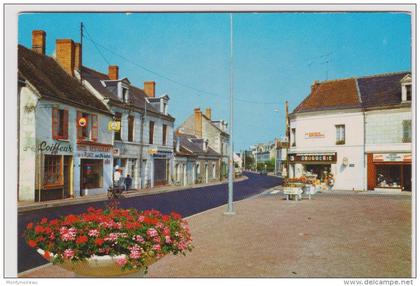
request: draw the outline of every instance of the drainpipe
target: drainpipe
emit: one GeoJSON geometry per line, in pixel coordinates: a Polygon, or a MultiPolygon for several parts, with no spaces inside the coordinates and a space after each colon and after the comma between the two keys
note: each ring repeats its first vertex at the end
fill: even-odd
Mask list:
{"type": "Polygon", "coordinates": [[[363,164],[364,168],[363,173],[363,191],[365,191],[368,189],[367,186],[367,173],[366,156],[367,156],[366,151],[366,114],[364,110],[363,111],[363,164]]]}

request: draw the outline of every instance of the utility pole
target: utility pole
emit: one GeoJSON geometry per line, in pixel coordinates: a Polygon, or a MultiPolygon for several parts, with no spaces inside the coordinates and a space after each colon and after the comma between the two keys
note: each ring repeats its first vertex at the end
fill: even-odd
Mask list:
{"type": "Polygon", "coordinates": [[[288,105],[288,101],[286,101],[285,104],[285,108],[286,124],[286,128],[285,133],[287,140],[287,142],[286,147],[287,145],[286,152],[286,175],[288,179],[289,177],[289,169],[288,154],[288,150],[290,147],[290,129],[289,122],[288,105]]]}
{"type": "Polygon", "coordinates": [[[81,84],[83,82],[82,75],[82,63],[83,63],[82,59],[83,51],[82,53],[83,45],[83,32],[84,26],[82,21],[80,24],[80,63],[81,63],[79,68],[80,80],[81,84]]]}
{"type": "Polygon", "coordinates": [[[234,215],[233,204],[233,166],[234,168],[233,159],[233,110],[234,112],[233,105],[233,81],[234,77],[233,70],[233,16],[230,12],[230,127],[229,131],[230,135],[230,143],[229,166],[229,172],[228,195],[228,208],[226,213],[225,211],[225,215],[234,215]]]}

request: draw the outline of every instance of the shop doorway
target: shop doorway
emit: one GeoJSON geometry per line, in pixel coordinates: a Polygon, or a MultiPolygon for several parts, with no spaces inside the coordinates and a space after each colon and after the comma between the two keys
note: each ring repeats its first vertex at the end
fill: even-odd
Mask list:
{"type": "Polygon", "coordinates": [[[167,184],[167,160],[163,159],[154,159],[154,186],[165,185],[167,184]]]}
{"type": "Polygon", "coordinates": [[[404,191],[407,191],[411,192],[412,190],[412,176],[411,165],[403,165],[403,183],[404,191]]]}
{"type": "Polygon", "coordinates": [[[308,164],[303,166],[305,166],[305,171],[308,172],[312,173],[317,175],[317,179],[321,180],[322,183],[326,178],[327,175],[331,173],[331,165],[327,164],[308,164]]]}
{"type": "Polygon", "coordinates": [[[72,164],[73,164],[72,160],[72,156],[64,156],[63,173],[64,176],[63,181],[63,192],[62,196],[63,198],[67,198],[71,197],[72,193],[71,185],[72,171],[72,164]]]}

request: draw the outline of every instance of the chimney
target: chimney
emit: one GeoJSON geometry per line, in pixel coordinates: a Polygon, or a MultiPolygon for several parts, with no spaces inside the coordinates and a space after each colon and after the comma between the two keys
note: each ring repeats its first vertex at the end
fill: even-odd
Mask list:
{"type": "Polygon", "coordinates": [[[206,117],[210,120],[211,120],[211,115],[212,111],[211,108],[206,108],[205,113],[206,117]]]}
{"type": "Polygon", "coordinates": [[[315,91],[315,90],[319,85],[320,84],[319,81],[314,81],[313,85],[311,87],[311,93],[315,91]]]}
{"type": "Polygon", "coordinates": [[[82,48],[80,43],[75,43],[74,46],[74,69],[80,72],[82,65],[82,48]]]}
{"type": "Polygon", "coordinates": [[[46,35],[45,31],[41,30],[33,30],[32,33],[32,50],[42,55],[45,55],[46,41],[46,35]]]}
{"type": "Polygon", "coordinates": [[[147,95],[147,96],[151,97],[155,97],[155,87],[156,83],[153,81],[146,81],[148,82],[144,82],[144,90],[147,95]]]}
{"type": "Polygon", "coordinates": [[[56,42],[56,60],[65,71],[72,76],[74,76],[75,62],[75,53],[74,42],[70,39],[57,39],[56,42]]]}
{"type": "Polygon", "coordinates": [[[195,108],[194,111],[194,134],[199,138],[203,137],[202,136],[202,114],[200,110],[200,108],[195,108]]]}
{"type": "Polygon", "coordinates": [[[116,65],[110,65],[108,68],[108,76],[110,79],[111,80],[118,80],[119,78],[119,67],[116,65]]]}

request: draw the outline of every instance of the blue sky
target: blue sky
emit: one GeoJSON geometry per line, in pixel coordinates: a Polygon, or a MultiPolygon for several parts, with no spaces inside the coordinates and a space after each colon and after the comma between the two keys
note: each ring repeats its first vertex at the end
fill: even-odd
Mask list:
{"type": "MultiPolygon", "coordinates": [[[[242,150],[255,143],[268,141],[284,135],[285,122],[284,103],[288,99],[291,111],[308,95],[313,81],[411,70],[411,18],[409,14],[392,13],[234,13],[234,92],[237,99],[235,103],[234,142],[236,151],[242,150]]],[[[31,47],[31,31],[37,29],[45,30],[47,34],[47,54],[51,55],[54,51],[56,38],[71,38],[79,42],[80,21],[84,23],[88,34],[84,37],[83,64],[103,72],[107,72],[108,63],[120,66],[120,76],[129,78],[133,84],[142,87],[145,80],[156,80],[158,94],[167,93],[171,98],[169,110],[176,119],[176,127],[193,112],[194,107],[211,107],[214,119],[229,119],[229,65],[230,39],[229,14],[225,13],[83,13],[20,14],[19,19],[19,44],[31,47]],[[89,38],[99,44],[96,48],[89,38]]]]}

